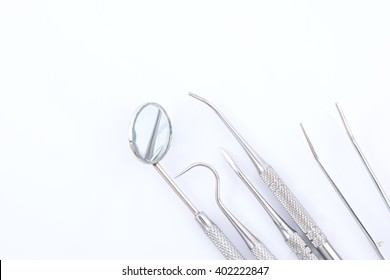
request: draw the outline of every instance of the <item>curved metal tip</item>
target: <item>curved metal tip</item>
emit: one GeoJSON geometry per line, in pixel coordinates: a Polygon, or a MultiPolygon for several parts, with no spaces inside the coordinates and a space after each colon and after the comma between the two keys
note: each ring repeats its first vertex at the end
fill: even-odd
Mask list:
{"type": "Polygon", "coordinates": [[[192,169],[196,167],[204,167],[211,171],[213,174],[215,178],[215,182],[216,194],[215,192],[216,198],[216,202],[219,204],[221,204],[220,197],[220,178],[218,173],[214,167],[209,164],[199,162],[192,164],[179,173],[175,178],[177,178],[181,176],[192,169]]]}
{"type": "Polygon", "coordinates": [[[188,94],[192,97],[197,99],[206,103],[209,102],[207,100],[200,96],[195,94],[196,93],[189,92],[188,94]]]}
{"type": "Polygon", "coordinates": [[[201,101],[210,107],[218,116],[227,127],[240,144],[249,157],[252,162],[257,170],[259,174],[262,174],[268,166],[268,165],[253,149],[238,132],[216,106],[207,100],[195,94],[190,92],[189,95],[200,101],[201,101]]]}
{"type": "Polygon", "coordinates": [[[216,114],[220,114],[220,113],[217,108],[216,108],[214,104],[213,104],[208,100],[194,93],[190,92],[189,91],[189,96],[190,96],[204,103],[210,107],[215,111],[218,113],[216,114]]]}
{"type": "Polygon", "coordinates": [[[191,164],[187,167],[176,176],[175,178],[177,178],[181,176],[185,173],[196,167],[204,167],[210,170],[214,175],[217,180],[219,180],[219,176],[215,168],[209,164],[200,162],[199,162],[191,164]]]}

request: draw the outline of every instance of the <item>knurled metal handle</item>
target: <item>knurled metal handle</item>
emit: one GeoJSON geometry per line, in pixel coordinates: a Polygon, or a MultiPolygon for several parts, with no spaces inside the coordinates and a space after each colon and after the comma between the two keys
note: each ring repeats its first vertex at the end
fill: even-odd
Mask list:
{"type": "Polygon", "coordinates": [[[336,251],[332,247],[324,234],[304,208],[271,166],[268,166],[264,171],[260,173],[261,178],[286,210],[312,243],[319,251],[324,258],[329,259],[340,259],[336,251]]]}
{"type": "Polygon", "coordinates": [[[293,194],[274,170],[270,165],[260,175],[265,183],[273,193],[290,215],[297,224],[311,241],[315,247],[319,247],[323,245],[323,243],[327,241],[326,237],[318,227],[315,222],[311,217],[293,194]]]}
{"type": "Polygon", "coordinates": [[[318,258],[313,254],[311,250],[306,244],[299,234],[295,231],[286,241],[286,243],[295,254],[300,260],[318,260],[318,258]]]}
{"type": "Polygon", "coordinates": [[[233,244],[226,236],[219,227],[208,218],[205,213],[201,212],[196,215],[196,219],[206,234],[212,242],[223,255],[227,260],[244,260],[244,258],[238,250],[233,244]]]}
{"type": "Polygon", "coordinates": [[[276,258],[263,243],[259,242],[256,242],[252,248],[250,250],[257,260],[276,260],[276,258]]]}

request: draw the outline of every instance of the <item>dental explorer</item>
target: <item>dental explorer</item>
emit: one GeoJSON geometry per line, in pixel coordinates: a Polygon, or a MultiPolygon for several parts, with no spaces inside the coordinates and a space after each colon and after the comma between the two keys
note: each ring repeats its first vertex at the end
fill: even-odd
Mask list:
{"type": "Polygon", "coordinates": [[[205,213],[198,210],[169,176],[160,165],[159,162],[165,155],[169,149],[172,132],[172,127],[167,114],[163,108],[159,104],[153,103],[147,103],[140,108],[136,113],[130,125],[129,132],[129,142],[132,150],[138,159],[147,164],[152,164],[155,168],[194,215],[196,220],[211,241],[224,256],[227,260],[234,259],[245,259],[241,254],[216,224],[209,219],[205,213]]]}
{"type": "Polygon", "coordinates": [[[231,157],[225,150],[221,148],[224,157],[229,164],[238,176],[242,181],[249,189],[263,207],[267,213],[271,218],[283,236],[287,245],[294,253],[300,260],[319,260],[312,252],[300,235],[293,229],[283,220],[266,200],[253,185],[245,175],[240,169],[231,157]]]}
{"type": "Polygon", "coordinates": [[[314,246],[325,259],[342,259],[331,245],[324,234],[304,208],[272,167],[265,162],[249,145],[217,108],[207,100],[199,96],[189,92],[190,96],[201,101],[210,107],[214,111],[227,127],[241,145],[251,160],[258,172],[262,180],[276,197],[292,218],[305,234],[314,246]]]}
{"type": "Polygon", "coordinates": [[[220,196],[220,179],[218,174],[216,170],[211,165],[203,163],[194,163],[185,169],[178,175],[175,177],[177,178],[187,172],[193,168],[198,167],[204,167],[210,170],[213,174],[216,180],[215,187],[215,199],[217,204],[221,210],[232,224],[238,232],[254,256],[259,260],[276,260],[275,256],[271,253],[267,247],[246,228],[228,209],[222,202],[220,196]]]}
{"type": "Polygon", "coordinates": [[[310,139],[302,123],[300,125],[313,156],[318,164],[323,173],[326,177],[340,198],[364,233],[373,248],[378,256],[381,260],[385,260],[385,258],[380,250],[378,246],[369,233],[350,205],[345,198],[337,186],[334,181],[324,167],[318,156],[310,139]]]}
{"type": "Polygon", "coordinates": [[[341,108],[338,103],[336,103],[336,107],[338,111],[346,131],[352,143],[360,157],[372,179],[378,190],[389,212],[390,212],[390,200],[385,191],[381,185],[378,179],[374,173],[371,167],[354,137],[351,129],[341,108]]]}

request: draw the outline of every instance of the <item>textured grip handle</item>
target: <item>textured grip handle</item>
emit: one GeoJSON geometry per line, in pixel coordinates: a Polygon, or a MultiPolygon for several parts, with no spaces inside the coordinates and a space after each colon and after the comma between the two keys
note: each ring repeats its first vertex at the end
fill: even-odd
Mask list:
{"type": "Polygon", "coordinates": [[[276,260],[276,258],[268,249],[264,244],[260,242],[256,242],[252,248],[250,249],[252,253],[256,258],[258,260],[276,260]]]}
{"type": "Polygon", "coordinates": [[[274,170],[270,165],[260,175],[262,179],[269,188],[301,229],[309,239],[316,248],[321,247],[327,242],[327,238],[316,224],[297,199],[288,188],[283,181],[274,170]]]}
{"type": "Polygon", "coordinates": [[[198,221],[205,233],[217,248],[224,256],[228,260],[244,260],[244,258],[241,254],[233,244],[226,236],[219,227],[208,218],[205,213],[201,212],[196,215],[197,222],[198,221]]]}
{"type": "Polygon", "coordinates": [[[300,260],[318,260],[318,258],[313,254],[311,250],[306,244],[299,234],[295,231],[286,241],[287,244],[290,248],[300,260]]]}

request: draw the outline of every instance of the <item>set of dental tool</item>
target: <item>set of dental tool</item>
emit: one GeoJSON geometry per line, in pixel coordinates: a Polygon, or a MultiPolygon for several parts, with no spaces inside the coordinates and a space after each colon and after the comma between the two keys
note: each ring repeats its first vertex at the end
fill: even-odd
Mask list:
{"type": "MultiPolygon", "coordinates": [[[[193,93],[189,93],[190,96],[208,106],[220,119],[239,143],[253,164],[260,178],[284,209],[291,219],[283,218],[283,214],[278,212],[260,192],[260,187],[252,183],[229,154],[228,152],[221,148],[222,155],[235,173],[269,216],[270,221],[262,221],[263,227],[268,222],[272,221],[291,250],[299,260],[315,260],[319,259],[334,260],[341,260],[342,258],[314,220],[277,173],[264,159],[259,156],[215,105],[203,98],[193,93]]],[[[136,111],[130,124],[129,133],[129,141],[131,149],[141,162],[152,165],[187,207],[194,216],[196,221],[213,244],[227,260],[244,260],[243,255],[229,239],[225,233],[203,212],[199,210],[183,192],[176,183],[162,167],[160,162],[168,152],[172,137],[172,125],[167,113],[162,106],[156,103],[146,103],[136,111]]],[[[276,260],[275,256],[257,236],[252,232],[240,221],[236,217],[222,201],[221,196],[221,181],[217,170],[208,163],[199,162],[191,165],[182,171],[176,178],[196,167],[203,167],[210,170],[215,179],[215,200],[217,205],[239,234],[254,257],[259,260],[276,260]]],[[[312,153],[319,166],[342,201],[365,235],[379,259],[386,259],[379,247],[329,174],[320,160],[306,131],[301,123],[302,130],[312,153]]],[[[390,212],[390,201],[357,143],[347,122],[343,112],[337,103],[336,106],[348,135],[388,209],[390,212]]]]}

